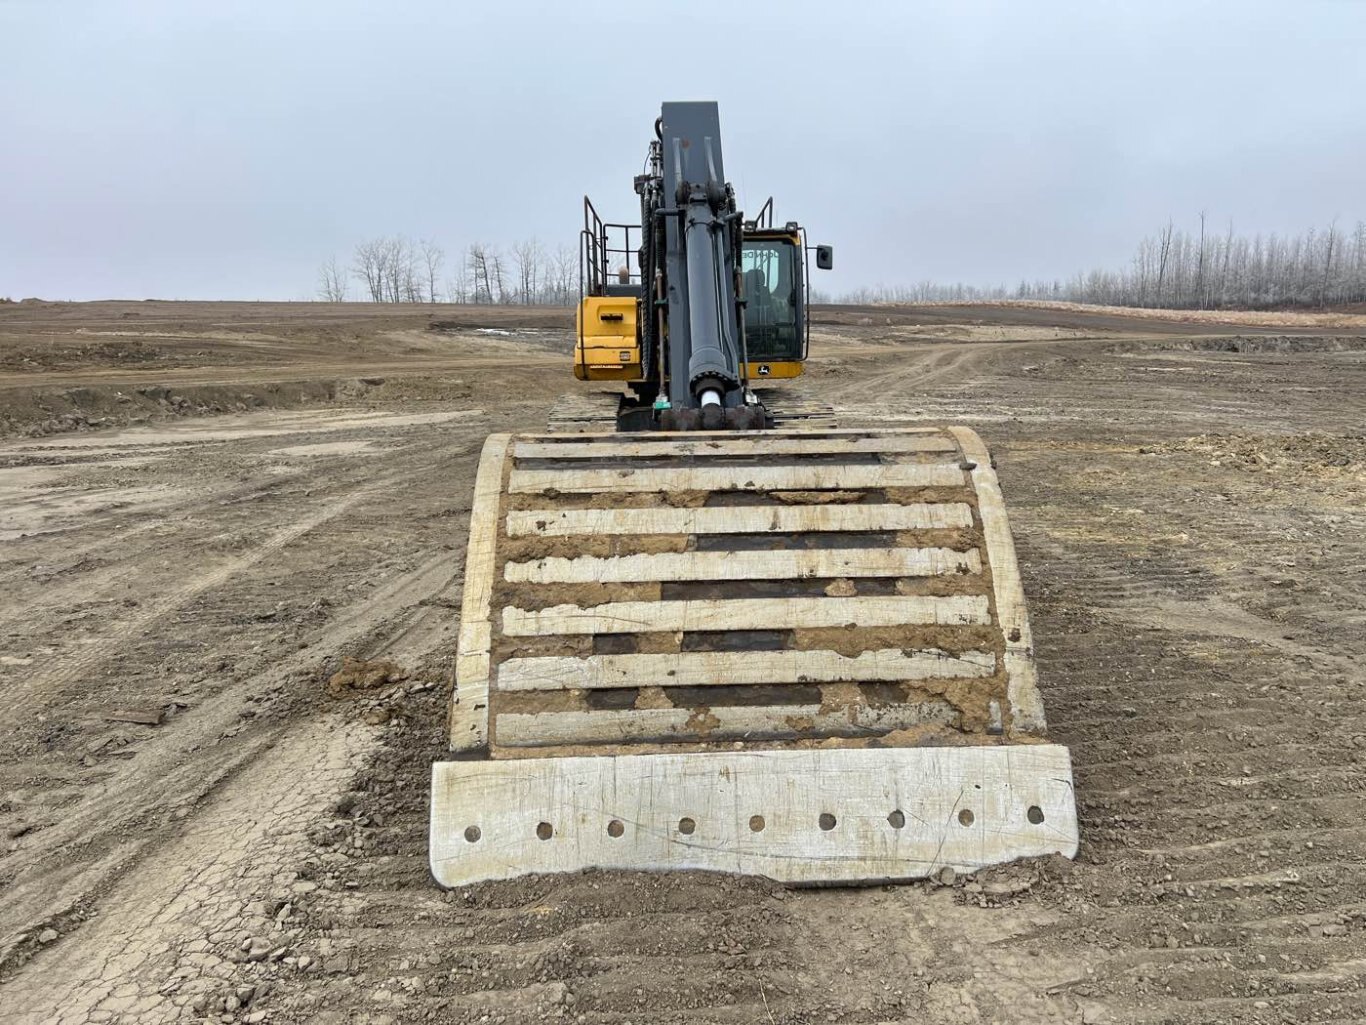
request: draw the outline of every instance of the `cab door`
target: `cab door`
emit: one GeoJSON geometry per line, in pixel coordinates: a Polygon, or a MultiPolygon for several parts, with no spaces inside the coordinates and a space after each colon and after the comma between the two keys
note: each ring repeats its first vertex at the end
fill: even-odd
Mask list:
{"type": "Polygon", "coordinates": [[[765,378],[788,378],[800,375],[805,354],[805,324],[806,310],[800,237],[783,232],[748,232],[742,242],[741,263],[741,289],[744,302],[745,344],[751,382],[759,383],[765,378]]]}

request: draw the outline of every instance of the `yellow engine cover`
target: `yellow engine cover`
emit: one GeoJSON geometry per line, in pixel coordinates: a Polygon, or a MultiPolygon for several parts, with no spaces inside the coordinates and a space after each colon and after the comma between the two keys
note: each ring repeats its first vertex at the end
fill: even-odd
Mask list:
{"type": "Polygon", "coordinates": [[[633,297],[605,296],[587,296],[581,302],[578,310],[575,358],[575,376],[581,380],[640,380],[642,372],[640,343],[637,331],[638,300],[633,297]]]}

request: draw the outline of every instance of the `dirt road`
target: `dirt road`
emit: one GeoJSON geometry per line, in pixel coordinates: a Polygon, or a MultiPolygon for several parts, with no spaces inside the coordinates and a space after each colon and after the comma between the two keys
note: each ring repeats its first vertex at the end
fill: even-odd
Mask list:
{"type": "Polygon", "coordinates": [[[869,310],[825,318],[802,389],[843,407],[845,422],[954,422],[974,425],[994,449],[1021,550],[1052,736],[1073,749],[1083,834],[1079,860],[992,871],[944,885],[791,892],[760,880],[594,873],[441,892],[428,883],[425,855],[428,766],[441,755],[473,466],[487,432],[540,428],[557,393],[569,390],[564,313],[191,304],[24,305],[0,316],[0,674],[0,1020],[19,1022],[930,1022],[1353,1022],[1366,1020],[1366,611],[1366,339],[1142,324],[916,322],[869,310]]]}

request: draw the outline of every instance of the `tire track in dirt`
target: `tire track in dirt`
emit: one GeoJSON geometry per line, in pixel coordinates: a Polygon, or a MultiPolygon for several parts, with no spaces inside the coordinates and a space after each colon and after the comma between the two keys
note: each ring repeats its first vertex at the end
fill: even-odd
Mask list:
{"type": "Polygon", "coordinates": [[[246,694],[271,692],[298,675],[309,675],[316,664],[361,643],[434,595],[448,592],[459,571],[460,555],[448,552],[389,582],[335,618],[320,641],[274,665],[270,671],[224,687],[195,709],[193,722],[184,726],[187,735],[168,734],[104,783],[56,823],[28,838],[21,863],[5,862],[9,880],[5,910],[0,919],[0,968],[44,920],[64,915],[139,858],[149,837],[139,837],[132,827],[154,809],[162,816],[174,809],[188,810],[276,743],[287,724],[271,725],[231,746],[220,746],[215,742],[238,723],[246,694]],[[107,853],[98,851],[74,873],[68,863],[74,849],[122,832],[123,840],[107,853]],[[63,860],[50,867],[47,862],[60,854],[63,860]],[[156,793],[155,804],[149,804],[147,794],[156,793]]]}
{"type": "MultiPolygon", "coordinates": [[[[860,361],[860,367],[874,368],[875,372],[870,378],[857,373],[844,383],[828,383],[819,390],[821,399],[837,403],[846,402],[857,407],[875,397],[905,391],[908,384],[920,390],[944,382],[961,389],[970,386],[969,373],[994,356],[997,351],[1005,347],[1003,343],[985,343],[964,342],[906,350],[889,345],[883,354],[860,361]],[[893,364],[890,369],[875,370],[878,363],[893,364]]],[[[1014,348],[1036,348],[1033,343],[1009,343],[1014,348]]],[[[803,381],[806,390],[814,393],[808,382],[803,381]]]]}
{"type": "Polygon", "coordinates": [[[275,530],[256,546],[244,554],[227,559],[167,594],[142,605],[113,628],[95,639],[82,651],[64,653],[59,662],[33,675],[14,681],[7,690],[6,699],[13,715],[23,718],[40,701],[47,700],[55,689],[67,687],[81,679],[89,677],[107,663],[121,645],[150,630],[153,626],[203,593],[220,587],[233,576],[250,568],[289,544],[409,474],[397,474],[384,481],[340,498],[328,499],[302,518],[275,530]]]}
{"type": "Polygon", "coordinates": [[[308,830],[344,789],[374,743],[373,731],[325,715],[260,755],[172,841],[146,856],[100,900],[100,916],[3,986],[7,1020],[55,1025],[101,1021],[152,1023],[175,1021],[224,993],[237,1001],[248,987],[254,997],[268,965],[281,961],[299,934],[279,912],[313,884],[297,881],[293,869],[308,849],[308,830]],[[260,955],[249,941],[264,940],[260,955]]]}
{"type": "MultiPolygon", "coordinates": [[[[77,565],[89,558],[104,555],[111,549],[117,549],[123,562],[130,564],[144,555],[154,541],[148,541],[145,547],[135,547],[148,532],[158,530],[162,525],[156,522],[138,523],[124,523],[115,515],[107,525],[110,535],[95,541],[66,548],[63,554],[67,565],[77,565]]],[[[33,571],[22,555],[15,555],[6,560],[17,564],[13,568],[0,570],[0,585],[21,584],[25,578],[31,576],[33,571]]]]}
{"type": "MultiPolygon", "coordinates": [[[[316,501],[312,510],[300,516],[294,507],[286,510],[275,526],[254,523],[245,528],[249,534],[266,528],[270,533],[242,554],[226,558],[210,568],[196,572],[192,579],[149,601],[143,601],[133,613],[122,618],[99,636],[86,639],[82,650],[64,652],[48,668],[20,676],[6,688],[6,698],[16,719],[29,714],[37,703],[48,699],[53,691],[93,676],[133,639],[145,635],[158,624],[205,593],[220,589],[232,578],[248,570],[360,504],[391,492],[429,471],[425,467],[402,469],[348,489],[332,485],[341,494],[316,501]]],[[[78,586],[89,590],[90,584],[82,580],[78,586]]]]}
{"type": "Polygon", "coordinates": [[[100,789],[54,824],[30,837],[19,866],[7,861],[7,904],[0,920],[0,969],[17,942],[18,933],[31,932],[39,920],[65,913],[137,856],[142,845],[128,835],[108,860],[101,858],[72,878],[66,864],[45,872],[45,861],[100,836],[116,833],[149,813],[145,795],[154,790],[157,809],[190,808],[274,743],[286,726],[268,726],[261,733],[225,749],[213,742],[237,724],[246,694],[269,692],[295,676],[310,674],[311,668],[387,629],[408,610],[421,611],[422,602],[439,593],[447,593],[459,573],[460,555],[445,551],[416,569],[389,582],[335,618],[319,642],[278,662],[269,671],[226,686],[196,709],[189,737],[169,735],[101,785],[100,789]],[[55,914],[40,910],[54,902],[60,907],[55,914]]]}
{"type": "MultiPolygon", "coordinates": [[[[1125,469],[1134,449],[1117,456],[1099,443],[1063,470],[1047,446],[1006,447],[1016,531],[1029,588],[1053,735],[1073,751],[1087,863],[1102,857],[1108,871],[1092,874],[1112,909],[1100,924],[1099,939],[1117,953],[1098,968],[1087,988],[1101,987],[1128,1022],[1347,1020],[1365,1008],[1366,938],[1352,926],[1361,908],[1328,895],[1366,886],[1360,813],[1365,795],[1361,764],[1336,765],[1332,752],[1366,732],[1358,691],[1343,676],[1354,660],[1346,636],[1290,640],[1283,625],[1251,614],[1245,576],[1215,568],[1227,549],[1205,540],[1201,505],[1218,504],[1205,494],[1154,517],[1143,475],[1161,470],[1156,464],[1125,469]],[[1149,515],[1104,519],[1095,492],[1107,508],[1149,508],[1149,515]],[[1194,543],[1174,547],[1163,536],[1184,528],[1194,543]]],[[[1228,556],[1246,567],[1248,551],[1285,551],[1289,540],[1265,529],[1229,536],[1228,556]]]]}
{"type": "MultiPolygon", "coordinates": [[[[463,549],[428,551],[413,569],[386,580],[328,618],[324,633],[303,650],[284,655],[264,672],[220,684],[187,715],[177,716],[141,746],[134,762],[111,761],[114,770],[46,827],[25,837],[22,851],[3,859],[5,909],[0,918],[0,962],[13,966],[35,953],[34,935],[49,923],[67,932],[67,917],[87,906],[91,896],[137,865],[157,839],[157,825],[194,812],[197,803],[268,751],[290,728],[270,713],[271,704],[299,689],[289,681],[313,680],[318,664],[347,649],[363,648],[373,635],[408,629],[403,621],[427,616],[426,602],[449,589],[458,576],[463,549]],[[219,742],[241,731],[243,714],[254,714],[251,731],[227,744],[219,742]],[[251,703],[264,695],[267,704],[251,703]]],[[[164,616],[212,587],[215,600],[234,602],[229,583],[271,554],[283,552],[320,531],[335,536],[339,521],[372,518],[367,509],[381,510],[416,480],[430,479],[434,460],[471,462],[478,451],[466,430],[435,436],[405,454],[393,472],[355,482],[346,473],[331,480],[330,489],[343,495],[318,499],[310,513],[298,519],[298,500],[274,515],[276,528],[264,545],[226,564],[217,564],[208,579],[198,578],[152,610],[164,616]]],[[[124,629],[106,641],[110,654],[125,657],[135,646],[136,634],[124,629]]],[[[50,678],[46,689],[34,692],[34,702],[59,700],[50,678]]],[[[157,626],[150,614],[140,623],[147,632],[157,626]]]]}

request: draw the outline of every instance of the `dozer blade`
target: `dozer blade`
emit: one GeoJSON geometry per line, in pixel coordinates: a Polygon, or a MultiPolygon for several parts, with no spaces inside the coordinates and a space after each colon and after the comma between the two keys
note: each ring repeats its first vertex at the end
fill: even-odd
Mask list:
{"type": "Polygon", "coordinates": [[[482,454],[472,515],[451,727],[452,760],[434,764],[430,845],[431,870],[442,885],[587,868],[720,870],[809,884],[903,880],[1077,849],[1077,828],[1068,751],[1047,741],[1016,557],[989,453],[971,429],[920,429],[492,436],[482,454]]]}

